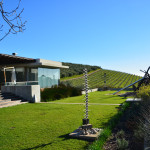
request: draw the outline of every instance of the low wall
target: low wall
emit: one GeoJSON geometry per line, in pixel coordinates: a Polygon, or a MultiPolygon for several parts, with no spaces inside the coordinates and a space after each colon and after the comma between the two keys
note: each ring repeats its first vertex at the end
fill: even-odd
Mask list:
{"type": "Polygon", "coordinates": [[[39,102],[41,101],[40,92],[40,85],[27,85],[27,86],[25,85],[21,86],[17,85],[15,86],[3,86],[2,85],[1,90],[4,94],[5,92],[7,93],[11,93],[21,97],[30,102],[34,103],[39,102]]]}
{"type": "MultiPolygon", "coordinates": [[[[88,90],[88,93],[98,91],[100,90],[97,88],[93,89],[88,90]]],[[[82,94],[85,94],[85,91],[82,91],[82,94]]]]}

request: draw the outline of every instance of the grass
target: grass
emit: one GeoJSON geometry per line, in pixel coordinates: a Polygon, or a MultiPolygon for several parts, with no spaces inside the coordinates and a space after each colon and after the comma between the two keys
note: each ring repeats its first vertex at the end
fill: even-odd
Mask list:
{"type": "MultiPolygon", "coordinates": [[[[85,149],[89,143],[86,141],[74,139],[69,139],[68,134],[72,132],[79,127],[82,123],[84,105],[70,105],[72,104],[67,105],[55,104],[41,103],[39,104],[25,104],[12,107],[4,108],[0,108],[0,149],[5,150],[29,150],[36,149],[53,150],[57,149],[60,150],[85,149]]],[[[116,106],[92,105],[88,108],[90,109],[89,115],[90,122],[94,127],[99,128],[104,128],[106,123],[114,116],[117,112],[116,106]]],[[[97,101],[105,103],[104,97],[106,96],[107,103],[122,103],[125,99],[120,98],[120,101],[117,96],[113,96],[108,98],[106,94],[111,92],[95,92],[90,94],[91,101],[96,99],[95,94],[99,100],[95,101],[97,104],[97,101]],[[103,95],[102,99],[98,98],[103,95]],[[115,101],[116,98],[116,102],[115,101]]],[[[79,97],[73,97],[79,102],[82,97],[78,96],[79,97]]],[[[72,98],[67,98],[67,102],[72,101],[72,98]]],[[[59,100],[59,102],[63,102],[65,99],[63,100],[59,100]]]]}
{"type": "MultiPolygon", "coordinates": [[[[99,91],[95,92],[89,93],[89,103],[100,103],[105,104],[103,103],[108,104],[119,104],[125,101],[126,100],[122,97],[120,97],[116,95],[111,95],[116,91],[99,91]]],[[[83,96],[80,96],[65,98],[60,101],[61,100],[57,100],[54,102],[69,103],[84,103],[84,96],[86,95],[81,95],[83,96]]],[[[122,91],[123,94],[126,91],[122,91]]]]}

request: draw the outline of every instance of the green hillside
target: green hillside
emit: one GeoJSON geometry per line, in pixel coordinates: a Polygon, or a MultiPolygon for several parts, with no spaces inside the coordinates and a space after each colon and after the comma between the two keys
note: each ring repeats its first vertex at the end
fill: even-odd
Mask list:
{"type": "MultiPolygon", "coordinates": [[[[103,69],[98,69],[92,73],[88,74],[89,86],[89,88],[101,88],[107,86],[105,87],[116,88],[122,88],[140,79],[142,77],[135,75],[122,72],[115,71],[103,69]],[[106,84],[105,82],[106,80],[106,84]]],[[[68,80],[63,80],[63,78],[61,79],[61,83],[67,84],[68,82],[71,86],[83,88],[84,80],[84,76],[82,75],[81,77],[66,79],[68,80]]]]}
{"type": "Polygon", "coordinates": [[[60,74],[61,78],[75,76],[75,75],[79,75],[83,74],[83,69],[86,68],[87,68],[89,72],[92,71],[102,68],[98,66],[85,65],[81,64],[67,63],[63,62],[62,64],[65,66],[69,66],[69,69],[61,69],[61,70],[60,74]]]}

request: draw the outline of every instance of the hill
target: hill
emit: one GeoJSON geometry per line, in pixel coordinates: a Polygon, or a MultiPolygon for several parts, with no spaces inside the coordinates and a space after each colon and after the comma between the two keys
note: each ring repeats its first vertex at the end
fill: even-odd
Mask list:
{"type": "MultiPolygon", "coordinates": [[[[88,74],[89,86],[89,88],[101,88],[107,86],[105,87],[116,88],[122,88],[140,79],[141,77],[139,76],[127,73],[121,72],[110,70],[103,69],[99,69],[95,71],[92,71],[94,72],[88,74]]],[[[76,87],[78,87],[83,89],[84,78],[83,74],[82,76],[76,78],[72,78],[65,80],[61,79],[61,83],[68,84],[68,82],[71,86],[76,87]]]]}
{"type": "Polygon", "coordinates": [[[88,72],[96,70],[102,68],[98,66],[85,65],[81,64],[68,63],[64,62],[62,64],[66,66],[69,66],[69,69],[61,69],[60,74],[61,78],[74,76],[75,75],[79,75],[83,74],[83,69],[86,68],[88,69],[88,72]]]}

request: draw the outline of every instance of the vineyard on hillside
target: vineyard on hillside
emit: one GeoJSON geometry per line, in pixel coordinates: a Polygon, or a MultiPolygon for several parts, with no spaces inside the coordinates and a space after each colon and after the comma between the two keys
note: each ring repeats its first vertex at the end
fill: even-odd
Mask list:
{"type": "MultiPolygon", "coordinates": [[[[110,88],[122,88],[140,79],[142,77],[135,75],[122,72],[115,71],[102,69],[100,69],[90,74],[88,74],[88,79],[89,87],[90,89],[97,88],[109,87],[110,88]]],[[[65,84],[69,84],[74,87],[78,87],[83,89],[84,80],[84,76],[81,77],[77,78],[76,78],[65,80],[61,79],[61,83],[65,84]]]]}

